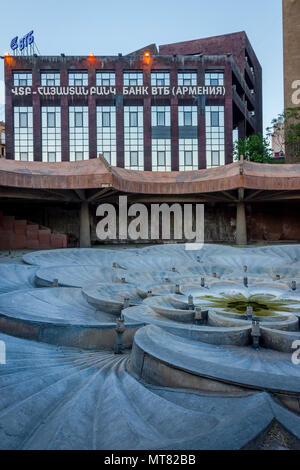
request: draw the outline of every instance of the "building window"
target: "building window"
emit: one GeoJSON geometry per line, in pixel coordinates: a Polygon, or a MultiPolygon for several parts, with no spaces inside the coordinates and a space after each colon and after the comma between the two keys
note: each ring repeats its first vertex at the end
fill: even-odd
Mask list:
{"type": "Polygon", "coordinates": [[[124,72],[124,86],[138,86],[143,85],[143,72],[124,72]]]}
{"type": "Polygon", "coordinates": [[[96,72],[96,85],[99,86],[115,86],[115,72],[96,72]]]}
{"type": "Polygon", "coordinates": [[[171,139],[152,139],[152,171],[171,171],[171,139]]]}
{"type": "Polygon", "coordinates": [[[74,114],[74,125],[79,128],[83,127],[83,111],[75,111],[74,114]]]}
{"type": "Polygon", "coordinates": [[[82,161],[84,158],[83,159],[84,155],[83,151],[75,151],[75,161],[82,161]]]}
{"type": "Polygon", "coordinates": [[[111,161],[111,152],[109,151],[103,151],[102,154],[106,161],[110,164],[112,164],[111,161]]]}
{"type": "Polygon", "coordinates": [[[42,130],[42,160],[45,162],[61,162],[61,111],[60,107],[50,106],[41,106],[42,130]]]}
{"type": "Polygon", "coordinates": [[[178,75],[178,85],[181,86],[192,86],[197,85],[197,73],[195,72],[179,72],[178,75]]]}
{"type": "Polygon", "coordinates": [[[124,130],[125,164],[125,168],[129,168],[137,170],[144,170],[144,137],[143,114],[143,106],[124,106],[124,130]]]}
{"type": "Polygon", "coordinates": [[[1,139],[1,143],[4,144],[5,144],[5,132],[1,132],[1,137],[0,135],[1,139]]]}
{"type": "Polygon", "coordinates": [[[197,107],[195,106],[179,106],[178,109],[178,122],[179,126],[192,126],[197,127],[198,123],[197,114],[197,107]]]}
{"type": "Polygon", "coordinates": [[[205,73],[205,85],[208,86],[223,86],[224,84],[224,73],[212,72],[209,72],[205,73]]]}
{"type": "Polygon", "coordinates": [[[14,86],[32,86],[32,73],[30,72],[14,72],[13,75],[14,82],[14,86]]]}
{"type": "Polygon", "coordinates": [[[20,152],[20,160],[23,161],[28,161],[28,152],[20,152]]]}
{"type": "Polygon", "coordinates": [[[160,110],[157,114],[157,126],[165,126],[165,112],[161,111],[160,110]]]}
{"type": "Polygon", "coordinates": [[[165,126],[170,127],[170,106],[152,106],[151,111],[151,115],[152,127],[161,126],[165,126]]]}
{"type": "Polygon", "coordinates": [[[130,111],[129,114],[129,123],[130,127],[138,127],[138,112],[134,111],[130,111]]]}
{"type": "Polygon", "coordinates": [[[184,162],[185,166],[192,166],[193,164],[193,152],[190,150],[185,150],[184,153],[184,162]]]}
{"type": "Polygon", "coordinates": [[[220,152],[218,151],[212,151],[212,165],[215,166],[219,166],[220,164],[220,152]]]}
{"type": "Polygon", "coordinates": [[[53,110],[47,112],[47,127],[52,128],[56,126],[56,118],[55,111],[51,111],[53,110]]]}
{"type": "Polygon", "coordinates": [[[211,126],[214,127],[219,127],[219,112],[217,111],[211,111],[211,126]]]}
{"type": "Polygon", "coordinates": [[[169,86],[170,84],[170,73],[168,72],[151,72],[151,86],[169,86]]]}
{"type": "Polygon", "coordinates": [[[70,150],[70,161],[83,160],[89,160],[89,135],[88,112],[88,106],[70,106],[69,109],[69,128],[70,150]]]}
{"type": "Polygon", "coordinates": [[[170,106],[152,106],[151,111],[151,121],[153,129],[152,146],[152,171],[171,171],[171,147],[170,130],[168,133],[168,128],[170,128],[170,106]]]}
{"type": "Polygon", "coordinates": [[[184,126],[192,126],[192,112],[190,111],[184,111],[183,115],[184,119],[184,126]]]}
{"type": "Polygon", "coordinates": [[[28,113],[26,112],[20,112],[19,117],[19,124],[20,128],[27,128],[28,126],[28,113]]]}
{"type": "Polygon", "coordinates": [[[161,150],[157,152],[157,166],[160,167],[165,167],[166,165],[166,152],[161,150]]]}
{"type": "Polygon", "coordinates": [[[136,151],[130,151],[130,163],[131,167],[135,167],[138,166],[138,152],[136,151]]]}
{"type": "Polygon", "coordinates": [[[18,160],[29,161],[33,161],[33,114],[32,107],[14,107],[14,143],[15,159],[18,160]]]}
{"type": "Polygon", "coordinates": [[[225,165],[225,144],[224,121],[224,106],[206,106],[206,152],[207,168],[215,167],[225,165]]]}
{"type": "Polygon", "coordinates": [[[179,138],[179,170],[183,171],[198,170],[198,139],[193,139],[179,138]]]}
{"type": "Polygon", "coordinates": [[[69,72],[68,76],[69,80],[69,85],[72,86],[88,86],[88,73],[86,72],[69,72]]]}
{"type": "Polygon", "coordinates": [[[113,106],[97,106],[97,155],[102,154],[107,161],[111,165],[116,166],[117,155],[116,152],[116,108],[113,106]]]}
{"type": "Polygon", "coordinates": [[[44,86],[60,86],[60,73],[58,72],[41,72],[41,85],[44,86]]]}
{"type": "Polygon", "coordinates": [[[102,114],[102,126],[105,127],[110,127],[110,112],[103,111],[102,114]]]}
{"type": "Polygon", "coordinates": [[[56,153],[51,151],[52,152],[48,152],[48,162],[56,162],[56,153]]]}

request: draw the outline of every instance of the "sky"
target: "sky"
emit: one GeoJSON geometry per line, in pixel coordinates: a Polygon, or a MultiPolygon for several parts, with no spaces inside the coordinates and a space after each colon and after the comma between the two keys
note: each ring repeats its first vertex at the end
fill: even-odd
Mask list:
{"type": "MultiPolygon", "coordinates": [[[[69,55],[83,55],[91,53],[98,55],[115,55],[121,52],[125,54],[152,43],[158,45],[241,31],[245,30],[263,68],[264,128],[270,125],[271,120],[283,111],[283,69],[282,46],[282,21],[281,0],[214,0],[213,2],[205,0],[115,0],[54,0],[43,2],[35,0],[15,0],[11,3],[5,1],[1,6],[0,55],[10,51],[10,42],[13,37],[24,35],[33,29],[36,43],[41,55],[54,55],[62,53],[69,55]]],[[[3,61],[0,65],[0,120],[4,120],[4,86],[3,61]]]]}

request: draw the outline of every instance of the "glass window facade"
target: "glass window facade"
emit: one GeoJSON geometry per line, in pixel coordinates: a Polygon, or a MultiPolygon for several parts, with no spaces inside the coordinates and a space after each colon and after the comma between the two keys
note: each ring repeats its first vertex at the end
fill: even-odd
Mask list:
{"type": "Polygon", "coordinates": [[[151,85],[154,86],[169,86],[170,84],[170,73],[168,72],[151,72],[151,85]]]}
{"type": "Polygon", "coordinates": [[[197,129],[198,123],[197,106],[178,106],[178,121],[179,127],[184,131],[179,139],[179,171],[185,171],[194,170],[198,169],[198,146],[197,129]],[[191,131],[195,137],[188,137],[191,131]]]}
{"type": "Polygon", "coordinates": [[[178,75],[178,85],[181,86],[192,86],[197,85],[197,73],[195,72],[179,72],[178,75]]]}
{"type": "Polygon", "coordinates": [[[117,159],[116,146],[116,108],[113,106],[97,106],[97,155],[102,154],[109,164],[116,166],[117,159]]]}
{"type": "Polygon", "coordinates": [[[70,161],[83,160],[89,160],[89,133],[88,110],[88,106],[70,106],[69,109],[69,132],[70,154],[70,161]]]}
{"type": "Polygon", "coordinates": [[[87,72],[83,72],[77,71],[75,72],[69,72],[68,75],[68,82],[69,86],[88,86],[88,74],[87,72]]]}
{"type": "Polygon", "coordinates": [[[179,139],[179,171],[183,171],[196,170],[198,169],[198,139],[179,139]]]}
{"type": "Polygon", "coordinates": [[[13,76],[14,86],[32,86],[32,73],[30,72],[19,72],[15,71],[17,72],[13,72],[13,76]]]}
{"type": "Polygon", "coordinates": [[[60,107],[49,106],[49,107],[41,107],[42,127],[42,158],[43,162],[61,162],[61,111],[60,107]]]}
{"type": "Polygon", "coordinates": [[[25,161],[34,161],[33,146],[33,112],[32,107],[14,107],[14,143],[15,159],[25,161]]]}
{"type": "Polygon", "coordinates": [[[144,136],[143,113],[143,106],[124,106],[124,146],[125,168],[130,168],[136,170],[144,170],[144,136]]]}
{"type": "Polygon", "coordinates": [[[124,86],[138,86],[143,85],[143,72],[124,72],[124,86]]]}
{"type": "Polygon", "coordinates": [[[209,72],[205,73],[205,85],[208,86],[223,86],[224,84],[224,73],[222,72],[209,72]]]}
{"type": "Polygon", "coordinates": [[[224,106],[206,106],[206,152],[207,168],[215,167],[225,165],[225,143],[224,120],[224,106]]]}
{"type": "Polygon", "coordinates": [[[41,72],[41,85],[44,86],[60,86],[60,73],[58,72],[41,72]]]}
{"type": "Polygon", "coordinates": [[[171,171],[171,139],[152,139],[152,171],[171,171]]]}
{"type": "Polygon", "coordinates": [[[195,126],[195,128],[198,124],[197,111],[197,107],[195,106],[179,106],[178,109],[178,122],[179,126],[195,126]]]}
{"type": "Polygon", "coordinates": [[[165,126],[169,127],[171,125],[170,120],[170,106],[152,106],[151,113],[151,119],[152,127],[156,127],[165,126]]]}
{"type": "Polygon", "coordinates": [[[115,86],[115,72],[96,72],[96,85],[99,86],[115,86]]]}
{"type": "MultiPolygon", "coordinates": [[[[163,138],[162,139],[163,135],[159,138],[152,137],[152,171],[171,171],[171,144],[170,133],[168,138],[163,138]]],[[[170,128],[171,122],[170,110],[170,106],[152,106],[151,113],[151,120],[152,128],[161,129],[164,133],[164,128],[170,128]]]]}

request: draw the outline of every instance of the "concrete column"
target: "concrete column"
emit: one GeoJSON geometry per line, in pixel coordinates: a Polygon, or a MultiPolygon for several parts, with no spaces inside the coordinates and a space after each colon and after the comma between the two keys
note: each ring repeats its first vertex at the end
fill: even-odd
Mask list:
{"type": "Polygon", "coordinates": [[[238,127],[238,139],[245,139],[246,137],[245,121],[243,118],[240,122],[239,120],[238,127]]]}
{"type": "Polygon", "coordinates": [[[246,220],[245,203],[240,201],[237,205],[236,227],[236,244],[239,245],[247,245],[247,233],[246,220]]]}
{"type": "Polygon", "coordinates": [[[91,246],[90,224],[89,210],[89,206],[87,201],[83,201],[81,202],[80,215],[80,248],[90,248],[91,246]]]}

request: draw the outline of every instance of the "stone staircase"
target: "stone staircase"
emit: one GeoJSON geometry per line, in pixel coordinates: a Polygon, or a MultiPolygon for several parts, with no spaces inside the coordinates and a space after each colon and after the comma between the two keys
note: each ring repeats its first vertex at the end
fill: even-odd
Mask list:
{"type": "Polygon", "coordinates": [[[0,250],[20,249],[41,250],[45,250],[63,248],[67,248],[67,236],[64,234],[52,233],[50,229],[43,227],[37,224],[31,223],[26,220],[21,220],[17,219],[13,216],[7,216],[0,212],[0,250]]]}

